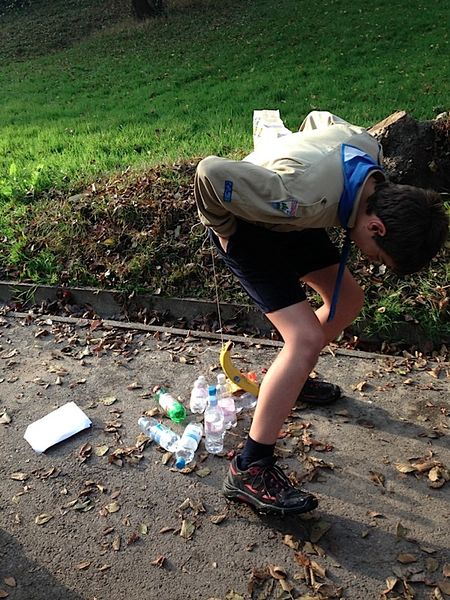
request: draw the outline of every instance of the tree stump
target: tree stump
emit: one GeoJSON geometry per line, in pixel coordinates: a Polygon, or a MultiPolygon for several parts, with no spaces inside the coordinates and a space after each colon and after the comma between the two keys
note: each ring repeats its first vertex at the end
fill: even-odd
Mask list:
{"type": "Polygon", "coordinates": [[[397,111],[368,130],[382,145],[384,157],[383,165],[390,180],[395,183],[406,184],[434,190],[441,193],[450,193],[450,113],[443,113],[433,120],[419,122],[404,111],[397,111]]]}

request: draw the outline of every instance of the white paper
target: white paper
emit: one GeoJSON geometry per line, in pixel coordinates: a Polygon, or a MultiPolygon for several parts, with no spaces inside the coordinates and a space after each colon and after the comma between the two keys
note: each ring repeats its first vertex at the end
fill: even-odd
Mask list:
{"type": "Polygon", "coordinates": [[[52,446],[91,426],[92,422],[78,406],[73,402],[69,402],[38,420],[28,426],[24,435],[24,439],[30,444],[35,451],[41,453],[52,446]]]}

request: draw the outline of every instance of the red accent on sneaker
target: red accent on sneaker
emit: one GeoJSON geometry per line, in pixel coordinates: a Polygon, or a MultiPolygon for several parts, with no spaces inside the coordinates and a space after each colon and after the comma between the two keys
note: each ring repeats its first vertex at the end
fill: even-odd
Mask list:
{"type": "MultiPolygon", "coordinates": [[[[276,497],[270,495],[266,493],[262,495],[262,499],[263,498],[272,502],[274,502],[276,501],[276,497]]],[[[258,494],[258,490],[249,484],[245,484],[245,487],[251,492],[255,494],[258,494]]]]}

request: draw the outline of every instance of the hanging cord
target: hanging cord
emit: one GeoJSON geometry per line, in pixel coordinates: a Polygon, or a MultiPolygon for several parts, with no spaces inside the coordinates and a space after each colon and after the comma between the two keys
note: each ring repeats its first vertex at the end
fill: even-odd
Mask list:
{"type": "MultiPolygon", "coordinates": [[[[211,254],[213,275],[214,286],[215,292],[215,299],[217,310],[219,325],[219,330],[221,341],[222,348],[225,345],[222,319],[219,298],[218,284],[218,280],[216,267],[215,256],[215,249],[210,236],[207,231],[205,238],[202,244],[203,249],[206,245],[209,237],[209,246],[211,254]]],[[[202,225],[199,223],[191,226],[191,233],[193,233],[195,228],[202,225]]]]}
{"type": "Polygon", "coordinates": [[[221,343],[223,348],[224,342],[224,335],[222,323],[220,304],[219,299],[218,284],[216,268],[215,263],[215,250],[213,246],[212,240],[210,240],[210,246],[212,261],[213,276],[215,289],[215,297],[217,309],[218,318],[219,322],[219,330],[221,338],[221,343]]]}

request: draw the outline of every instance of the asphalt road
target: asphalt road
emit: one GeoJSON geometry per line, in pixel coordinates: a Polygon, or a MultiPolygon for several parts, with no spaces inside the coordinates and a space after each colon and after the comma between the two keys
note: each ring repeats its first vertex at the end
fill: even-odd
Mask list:
{"type": "MultiPolygon", "coordinates": [[[[241,413],[236,430],[226,435],[224,456],[208,456],[202,443],[193,465],[183,473],[174,469],[173,458],[140,438],[136,421],[144,412],[156,409],[149,390],[156,384],[168,384],[173,394],[187,402],[193,380],[203,372],[212,384],[217,376],[220,341],[106,328],[101,321],[76,325],[1,316],[0,324],[0,597],[12,600],[159,600],[267,598],[342,598],[364,600],[383,598],[450,598],[450,429],[450,365],[417,357],[398,358],[324,351],[317,366],[317,375],[341,385],[345,395],[333,408],[295,408],[278,442],[280,462],[294,480],[319,497],[319,508],[307,516],[278,518],[259,515],[246,506],[227,503],[220,493],[230,454],[243,442],[252,414],[241,413]],[[93,426],[39,455],[23,438],[27,425],[73,400],[91,420],[93,426]]],[[[233,356],[238,367],[261,374],[275,356],[276,348],[235,345],[233,356]]]]}

